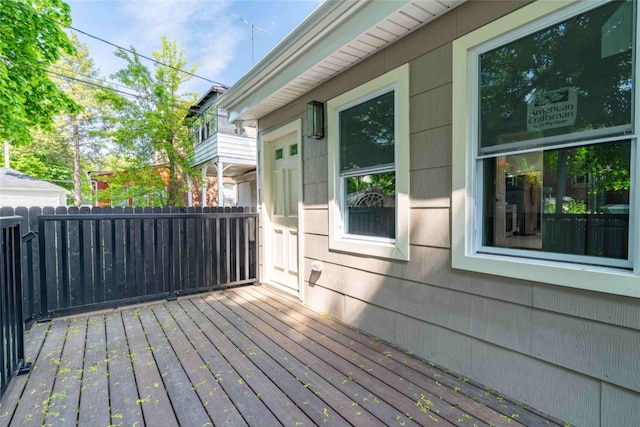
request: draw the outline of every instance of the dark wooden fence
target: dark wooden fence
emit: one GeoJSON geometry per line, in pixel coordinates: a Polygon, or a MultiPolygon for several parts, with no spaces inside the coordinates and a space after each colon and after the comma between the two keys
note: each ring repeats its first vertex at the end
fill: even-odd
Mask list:
{"type": "Polygon", "coordinates": [[[0,400],[11,379],[21,368],[24,360],[24,323],[22,305],[21,245],[21,217],[0,217],[1,240],[0,255],[0,382],[0,400]]]}
{"type": "Polygon", "coordinates": [[[360,235],[395,238],[395,207],[349,207],[348,210],[349,221],[348,226],[348,233],[360,235]]]}
{"type": "Polygon", "coordinates": [[[40,320],[53,316],[93,310],[217,289],[257,282],[257,212],[244,212],[242,208],[70,208],[16,209],[14,214],[21,215],[30,230],[25,236],[25,309],[27,321],[40,320]]]}
{"type": "Polygon", "coordinates": [[[629,214],[544,214],[542,223],[543,251],[622,259],[628,258],[629,214]]]}

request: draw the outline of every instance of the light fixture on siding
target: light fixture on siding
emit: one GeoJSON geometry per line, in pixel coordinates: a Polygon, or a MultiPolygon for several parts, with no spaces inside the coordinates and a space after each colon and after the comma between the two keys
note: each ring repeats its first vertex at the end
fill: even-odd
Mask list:
{"type": "Polygon", "coordinates": [[[316,139],[320,139],[324,138],[324,106],[322,102],[316,101],[311,101],[307,103],[307,111],[306,134],[306,138],[316,139]]]}

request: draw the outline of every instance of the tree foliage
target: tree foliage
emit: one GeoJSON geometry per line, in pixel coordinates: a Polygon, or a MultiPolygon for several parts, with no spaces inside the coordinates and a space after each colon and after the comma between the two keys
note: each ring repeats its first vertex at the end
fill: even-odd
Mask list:
{"type": "MultiPolygon", "coordinates": [[[[152,180],[162,186],[166,186],[166,205],[182,205],[185,188],[183,177],[188,170],[192,147],[184,121],[190,105],[195,101],[195,95],[184,95],[179,92],[181,85],[189,80],[190,76],[179,71],[187,65],[182,46],[163,37],[161,51],[153,53],[154,59],[168,66],[155,64],[154,72],[141,63],[138,56],[121,50],[116,52],[116,56],[127,62],[127,67],[115,73],[112,77],[135,92],[137,96],[126,96],[113,91],[104,91],[100,96],[113,110],[113,114],[103,118],[108,125],[107,133],[118,147],[120,154],[129,160],[131,170],[147,170],[153,166],[163,166],[167,175],[165,180],[152,180]]],[[[135,185],[137,174],[131,173],[126,180],[129,185],[135,185]]],[[[150,196],[163,193],[161,188],[149,192],[150,196]]],[[[196,67],[186,70],[193,73],[196,67]]],[[[162,199],[155,203],[163,203],[162,199]]]]}
{"type": "Polygon", "coordinates": [[[83,108],[58,115],[55,121],[55,133],[70,146],[73,154],[72,164],[73,170],[73,187],[74,205],[79,206],[82,202],[82,177],[87,168],[99,162],[99,158],[103,153],[103,140],[94,134],[99,124],[99,118],[104,109],[96,98],[96,87],[86,82],[94,82],[99,79],[99,72],[90,56],[86,44],[79,42],[76,36],[72,34],[71,39],[74,46],[73,54],[63,54],[59,60],[50,67],[52,78],[61,89],[75,102],[83,108]]]}
{"type": "Polygon", "coordinates": [[[54,116],[61,111],[72,112],[78,110],[78,105],[60,89],[52,80],[47,72],[48,66],[58,60],[62,52],[73,53],[73,45],[62,27],[71,23],[69,6],[61,0],[3,0],[0,9],[0,139],[21,143],[30,141],[30,130],[34,127],[50,128],[54,116]]]}
{"type": "MultiPolygon", "coordinates": [[[[10,164],[11,168],[31,176],[50,182],[68,189],[72,189],[73,163],[73,157],[70,146],[54,132],[34,131],[32,137],[32,143],[28,145],[21,145],[13,148],[10,157],[10,164]]],[[[0,153],[0,159],[4,160],[3,153],[0,153]]]]}

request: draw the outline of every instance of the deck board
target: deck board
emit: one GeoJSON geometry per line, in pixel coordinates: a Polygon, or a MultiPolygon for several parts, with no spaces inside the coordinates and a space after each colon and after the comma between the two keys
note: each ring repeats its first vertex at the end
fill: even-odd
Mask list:
{"type": "MultiPolygon", "coordinates": [[[[324,317],[318,317],[317,314],[299,305],[295,305],[286,300],[272,298],[264,299],[270,295],[254,288],[245,288],[237,293],[242,297],[254,302],[261,301],[289,316],[296,321],[308,325],[315,330],[351,349],[357,354],[366,357],[369,361],[374,362],[404,379],[403,383],[410,382],[430,393],[416,396],[423,406],[428,398],[432,403],[440,400],[445,403],[446,409],[459,409],[459,411],[447,411],[449,416],[454,420],[463,419],[469,420],[478,425],[495,424],[504,421],[504,415],[484,405],[479,405],[453,389],[445,386],[438,380],[443,377],[441,372],[430,371],[430,375],[411,368],[398,360],[399,357],[404,359],[406,354],[398,349],[382,344],[378,341],[373,341],[373,346],[370,338],[347,327],[324,317]],[[473,413],[477,420],[468,415],[473,413]]],[[[511,421],[510,425],[515,427],[523,425],[516,420],[511,421]]],[[[437,406],[432,407],[437,410],[437,406]]]]}
{"type": "MultiPolygon", "coordinates": [[[[8,426],[15,414],[18,404],[23,398],[24,392],[29,380],[29,376],[23,375],[14,378],[7,389],[4,396],[0,402],[0,427],[4,427],[8,426]]],[[[35,363],[38,358],[42,348],[43,343],[49,330],[50,323],[40,324],[36,323],[32,327],[25,339],[25,362],[35,363]]]]}
{"type": "Polygon", "coordinates": [[[86,337],[86,318],[78,318],[70,321],[67,327],[66,340],[56,376],[48,413],[45,424],[55,426],[67,426],[77,421],[84,356],[84,345],[86,337]]]}
{"type": "Polygon", "coordinates": [[[220,301],[225,301],[237,311],[235,322],[242,326],[245,322],[255,326],[258,330],[268,336],[278,344],[311,369],[331,381],[334,386],[349,396],[348,403],[354,406],[360,406],[375,416],[386,425],[398,424],[407,426],[418,425],[400,410],[396,409],[391,402],[382,399],[375,395],[367,388],[367,384],[356,381],[351,377],[351,371],[342,364],[339,356],[325,352],[318,346],[311,345],[309,349],[303,345],[306,341],[298,337],[296,328],[276,328],[262,322],[260,318],[252,313],[250,306],[241,307],[234,303],[225,296],[219,294],[206,299],[211,303],[214,299],[218,304],[217,309],[225,313],[229,309],[220,301]]]}
{"type": "Polygon", "coordinates": [[[345,425],[366,426],[389,425],[405,426],[434,425],[489,426],[564,425],[558,421],[460,376],[408,354],[404,351],[314,311],[294,300],[265,287],[247,287],[184,298],[178,300],[55,320],[49,324],[34,325],[26,338],[26,357],[35,363],[31,373],[13,380],[0,403],[0,427],[32,425],[212,426],[225,425],[276,426],[345,425]]]}
{"type": "MultiPolygon", "coordinates": [[[[110,412],[109,405],[105,405],[109,400],[109,386],[108,381],[105,320],[103,315],[93,315],[88,318],[85,351],[85,355],[79,412],[79,425],[110,425],[110,412]]],[[[53,326],[60,322],[54,321],[53,326]]]]}
{"type": "Polygon", "coordinates": [[[278,298],[276,294],[264,287],[242,288],[242,293],[252,294],[265,303],[278,307],[284,312],[307,324],[319,323],[337,332],[337,337],[355,347],[358,352],[371,358],[388,367],[404,377],[411,377],[422,386],[430,389],[435,393],[440,392],[442,398],[490,424],[497,425],[504,423],[507,416],[509,426],[530,425],[547,425],[548,418],[531,407],[523,412],[523,405],[511,401],[498,393],[492,393],[489,388],[480,386],[461,376],[456,376],[447,370],[425,362],[395,347],[389,345],[325,316],[320,316],[315,312],[304,306],[287,299],[278,298]],[[510,418],[514,414],[518,414],[518,418],[510,418]],[[305,316],[305,320],[298,316],[305,316]]]}
{"type": "MultiPolygon", "coordinates": [[[[211,310],[204,309],[203,313],[208,317],[207,322],[200,325],[208,336],[213,326],[218,328],[222,335],[215,343],[216,347],[228,360],[231,367],[237,371],[238,378],[237,382],[248,385],[266,409],[261,411],[254,405],[246,405],[243,412],[252,409],[244,415],[248,423],[260,425],[294,425],[298,423],[309,424],[310,420],[287,396],[270,381],[271,373],[267,375],[258,368],[239,348],[251,348],[254,344],[245,337],[239,335],[231,324],[227,322],[211,310]]],[[[193,309],[187,308],[190,313],[194,314],[193,309]]],[[[203,308],[201,304],[198,308],[203,308]]]]}
{"type": "Polygon", "coordinates": [[[145,422],[148,426],[169,425],[177,425],[178,423],[160,374],[145,334],[139,319],[138,309],[129,309],[122,313],[126,333],[129,340],[130,355],[136,379],[138,396],[142,396],[140,402],[145,422]]]}
{"type": "Polygon", "coordinates": [[[131,354],[124,327],[122,316],[118,313],[112,313],[106,317],[106,326],[108,365],[111,424],[118,425],[122,419],[128,420],[128,425],[140,425],[144,423],[138,390],[136,384],[136,380],[131,360],[131,354]]]}

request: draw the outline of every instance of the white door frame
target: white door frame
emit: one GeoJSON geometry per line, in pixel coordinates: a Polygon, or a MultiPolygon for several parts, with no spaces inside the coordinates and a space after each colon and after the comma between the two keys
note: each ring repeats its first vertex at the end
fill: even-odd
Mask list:
{"type": "Polygon", "coordinates": [[[295,133],[299,145],[298,160],[298,166],[300,171],[301,177],[299,181],[297,190],[299,195],[298,202],[297,229],[298,257],[298,277],[297,282],[298,292],[295,293],[283,288],[277,287],[297,296],[302,301],[304,301],[304,273],[303,204],[303,190],[304,172],[302,168],[303,149],[302,120],[299,118],[276,129],[260,135],[258,143],[259,173],[259,208],[262,225],[262,231],[261,235],[263,268],[260,282],[270,284],[270,274],[272,262],[270,255],[271,250],[264,250],[272,247],[271,235],[271,221],[269,217],[269,213],[265,203],[265,188],[271,188],[271,181],[267,182],[266,179],[270,179],[271,173],[264,174],[267,166],[265,163],[265,145],[271,142],[289,134],[295,133]]]}

